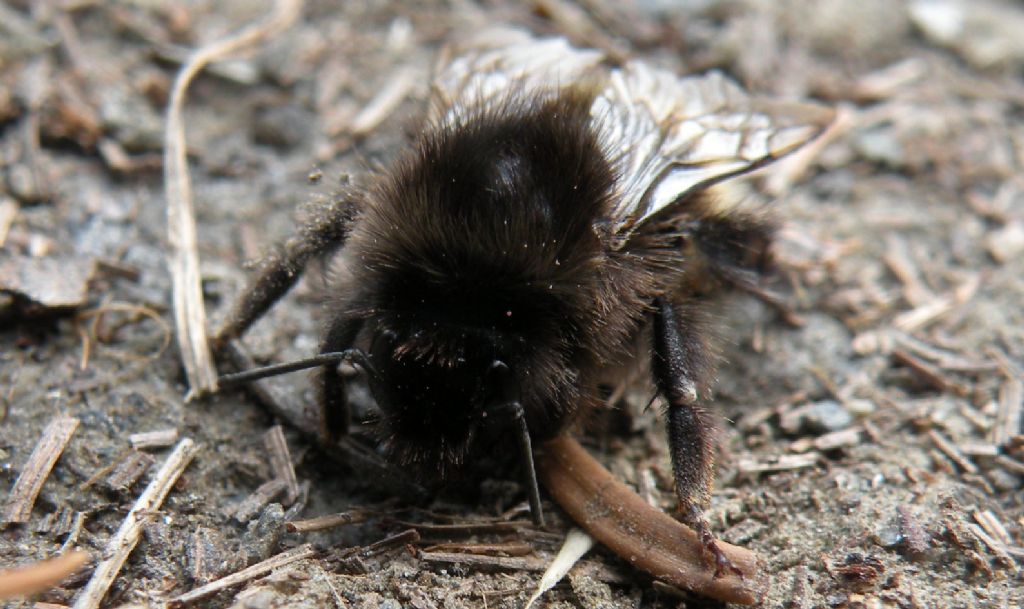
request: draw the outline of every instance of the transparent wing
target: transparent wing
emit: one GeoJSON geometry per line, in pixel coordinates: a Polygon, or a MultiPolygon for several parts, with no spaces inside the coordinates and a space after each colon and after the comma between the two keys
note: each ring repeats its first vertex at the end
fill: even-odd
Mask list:
{"type": "Polygon", "coordinates": [[[619,169],[620,195],[610,215],[616,234],[628,234],[660,212],[670,212],[673,205],[691,193],[733,176],[751,171],[792,151],[818,136],[833,120],[833,111],[811,104],[776,102],[752,98],[733,82],[718,72],[682,78],[637,62],[630,62],[621,69],[612,71],[607,86],[595,100],[592,113],[604,146],[619,169]]]}
{"type": "Polygon", "coordinates": [[[490,29],[447,49],[434,80],[435,119],[448,124],[469,110],[476,112],[498,106],[506,101],[511,91],[526,92],[534,95],[557,94],[560,87],[584,80],[597,72],[604,55],[598,51],[573,48],[564,38],[535,38],[522,30],[508,29],[490,29]]]}
{"type": "Polygon", "coordinates": [[[489,108],[501,108],[512,92],[525,92],[532,96],[555,95],[563,88],[582,82],[597,93],[591,109],[592,123],[606,154],[616,168],[619,182],[616,201],[608,216],[613,232],[625,236],[659,213],[671,213],[673,205],[688,194],[730,177],[751,171],[798,148],[818,136],[833,119],[833,111],[811,104],[776,102],[752,98],[730,79],[717,72],[686,78],[633,61],[618,69],[607,69],[601,51],[574,49],[564,38],[537,38],[519,29],[489,29],[448,49],[434,79],[434,120],[450,126],[489,108]]]}

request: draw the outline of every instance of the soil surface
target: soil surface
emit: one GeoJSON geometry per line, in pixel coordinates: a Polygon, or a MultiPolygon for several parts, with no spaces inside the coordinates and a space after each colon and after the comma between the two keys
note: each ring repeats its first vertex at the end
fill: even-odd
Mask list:
{"type": "MultiPolygon", "coordinates": [[[[841,0],[407,2],[307,2],[297,23],[235,59],[209,67],[190,87],[185,113],[205,294],[214,324],[245,283],[247,265],[292,231],[304,208],[389,160],[416,129],[429,91],[430,69],[446,41],[489,25],[510,24],[686,73],[720,69],[761,95],[816,99],[840,109],[840,121],[821,146],[751,182],[779,217],[778,275],[769,287],[794,308],[799,325],[747,294],[714,304],[722,355],[714,404],[724,419],[716,491],[707,515],[717,536],[760,554],[768,579],[764,607],[1010,608],[1024,606],[1024,447],[1020,425],[1024,360],[1024,8],[1016,2],[841,0]]],[[[79,426],[43,485],[26,522],[0,530],[0,566],[23,564],[78,546],[98,557],[171,448],[132,448],[131,434],[171,429],[202,448],[143,532],[102,606],[154,605],[308,542],[323,552],[193,603],[203,607],[521,608],[571,525],[548,498],[549,526],[440,531],[422,525],[527,519],[516,472],[484,472],[483,481],[418,506],[291,429],[283,429],[300,488],[299,497],[252,495],[273,476],[264,434],[277,422],[255,397],[238,391],[190,404],[174,340],[162,169],[163,115],[171,82],[187,52],[265,16],[266,2],[12,2],[0,6],[0,488],[12,489],[48,424],[59,416],[78,418],[79,426]],[[359,508],[370,519],[319,533],[287,533],[283,522],[359,508]],[[444,563],[418,552],[474,552],[472,561],[444,563]]],[[[672,510],[671,474],[662,423],[643,385],[632,389],[580,439],[614,474],[666,510],[672,510]]],[[[599,547],[539,602],[546,607],[709,607],[716,603],[660,586],[599,547]]],[[[246,335],[246,345],[260,362],[292,360],[315,352],[322,315],[315,272],[246,335]]],[[[71,605],[92,572],[87,570],[13,607],[71,605]]],[[[307,374],[276,378],[290,399],[315,402],[307,374]]]]}

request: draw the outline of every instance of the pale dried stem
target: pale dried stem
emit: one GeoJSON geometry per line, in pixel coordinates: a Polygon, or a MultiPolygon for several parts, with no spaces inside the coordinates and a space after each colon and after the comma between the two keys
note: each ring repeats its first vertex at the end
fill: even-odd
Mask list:
{"type": "Polygon", "coordinates": [[[117,532],[108,542],[103,554],[104,558],[97,566],[90,580],[76,600],[73,609],[98,609],[100,604],[124,563],[141,538],[143,527],[152,513],[159,509],[167,495],[200,448],[190,439],[186,438],[181,440],[165,461],[153,479],[134,504],[117,532]]]}
{"type": "Polygon", "coordinates": [[[164,167],[168,220],[168,239],[172,249],[169,262],[173,285],[173,302],[177,340],[190,390],[190,397],[217,391],[217,376],[207,338],[205,308],[202,295],[197,239],[182,112],[187,88],[193,78],[207,65],[288,27],[298,17],[302,4],[301,0],[280,0],[275,5],[273,12],[264,20],[245,28],[233,36],[206,45],[194,51],[179,71],[174,83],[168,104],[165,133],[164,167]]]}

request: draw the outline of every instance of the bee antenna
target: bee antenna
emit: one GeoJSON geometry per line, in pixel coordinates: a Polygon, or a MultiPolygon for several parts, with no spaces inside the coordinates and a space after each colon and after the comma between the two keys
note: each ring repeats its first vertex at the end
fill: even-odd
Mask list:
{"type": "Polygon", "coordinates": [[[322,353],[308,358],[277,364],[253,368],[241,372],[223,375],[218,378],[218,387],[223,388],[228,388],[252,382],[264,378],[316,367],[348,361],[362,368],[370,374],[375,375],[376,373],[364,350],[352,348],[337,352],[322,353]]]}
{"type": "Polygon", "coordinates": [[[532,443],[526,420],[523,406],[517,401],[506,405],[512,412],[517,424],[517,432],[520,450],[521,464],[525,478],[531,515],[535,526],[542,529],[545,524],[540,498],[539,488],[532,448],[532,443]]]}
{"type": "Polygon", "coordinates": [[[520,401],[521,390],[518,383],[507,364],[500,360],[496,360],[491,364],[489,372],[493,382],[498,383],[504,401],[493,410],[510,413],[514,421],[520,450],[521,467],[524,474],[531,514],[535,526],[544,528],[545,524],[540,498],[539,488],[532,449],[532,443],[525,415],[525,411],[520,401]]]}

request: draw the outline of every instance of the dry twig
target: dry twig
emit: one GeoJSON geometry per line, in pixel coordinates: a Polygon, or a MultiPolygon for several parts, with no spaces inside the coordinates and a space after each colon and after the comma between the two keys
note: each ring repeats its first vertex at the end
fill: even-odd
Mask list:
{"type": "Polygon", "coordinates": [[[239,504],[234,513],[234,518],[240,522],[245,523],[247,522],[260,511],[260,509],[281,494],[286,491],[287,485],[283,480],[276,478],[262,484],[239,504]]]}
{"type": "Polygon", "coordinates": [[[969,394],[970,388],[943,373],[943,371],[901,348],[897,348],[892,351],[893,358],[902,365],[906,366],[918,377],[930,385],[941,391],[949,392],[962,397],[969,394]]]}
{"type": "Polygon", "coordinates": [[[705,561],[701,542],[692,530],[659,510],[648,505],[635,493],[617,480],[570,437],[562,435],[542,446],[543,457],[537,460],[538,473],[546,488],[570,517],[596,539],[634,566],[665,582],[721,601],[751,604],[760,600],[759,590],[763,584],[755,555],[748,550],[719,541],[718,545],[728,558],[743,574],[743,578],[731,573],[716,578],[714,566],[705,561]]]}
{"type": "Polygon", "coordinates": [[[1000,385],[997,417],[997,421],[992,430],[992,442],[1003,447],[1016,437],[1024,433],[1022,426],[1024,422],[1024,372],[1018,367],[1001,351],[997,349],[991,349],[990,353],[996,360],[1006,380],[1000,385]]]}
{"type": "Polygon", "coordinates": [[[941,452],[958,466],[967,474],[978,474],[978,467],[966,457],[956,446],[937,431],[933,429],[928,432],[929,437],[938,449],[941,452]]]}
{"type": "Polygon", "coordinates": [[[380,89],[376,96],[353,118],[348,130],[352,135],[361,136],[371,132],[381,124],[408,95],[415,85],[419,76],[416,71],[407,67],[398,69],[380,89]]]}
{"type": "Polygon", "coordinates": [[[290,506],[299,497],[299,487],[291,458],[281,425],[274,425],[264,435],[264,442],[269,454],[270,463],[275,478],[282,480],[285,484],[286,492],[285,502],[290,506]]]}
{"type": "Polygon", "coordinates": [[[29,520],[34,503],[45,481],[79,425],[79,420],[71,417],[58,417],[49,423],[15,483],[12,489],[0,523],[23,523],[29,520]]]}
{"type": "Polygon", "coordinates": [[[766,180],[765,190],[773,196],[779,196],[786,192],[804,176],[826,147],[834,141],[840,138],[855,126],[855,112],[850,106],[840,106],[833,112],[833,116],[828,122],[824,132],[819,136],[778,163],[777,167],[766,180]]]}
{"type": "Polygon", "coordinates": [[[173,445],[178,439],[178,429],[170,428],[167,429],[136,433],[129,436],[129,441],[133,448],[137,449],[156,448],[163,448],[173,445]]]}
{"type": "MultiPolygon", "coordinates": [[[[542,573],[547,569],[549,561],[538,557],[513,557],[445,552],[421,552],[418,557],[426,563],[444,567],[458,565],[471,569],[485,571],[535,572],[542,573]]],[[[621,572],[599,566],[587,572],[597,580],[608,583],[631,583],[631,579],[623,576],[621,572]]],[[[581,563],[587,567],[594,566],[591,564],[581,563]]]]}
{"type": "Polygon", "coordinates": [[[518,542],[509,542],[496,544],[468,543],[444,543],[432,545],[426,548],[424,552],[436,552],[459,553],[482,555],[515,556],[524,556],[533,552],[534,548],[529,544],[518,542]]]}
{"type": "Polygon", "coordinates": [[[275,569],[315,555],[316,551],[311,544],[305,544],[277,555],[179,596],[167,602],[169,607],[180,607],[192,602],[200,600],[223,590],[267,574],[275,569]]]}
{"type": "Polygon", "coordinates": [[[367,558],[387,552],[393,549],[416,543],[420,541],[420,534],[414,529],[408,529],[392,535],[366,546],[361,546],[347,549],[341,552],[340,557],[345,558],[352,557],[367,558]]]}
{"type": "Polygon", "coordinates": [[[520,529],[530,527],[532,522],[524,520],[514,521],[466,522],[447,524],[416,523],[404,521],[394,521],[400,525],[415,529],[423,535],[436,535],[445,536],[505,533],[513,533],[520,529]]]}
{"type": "Polygon", "coordinates": [[[593,13],[586,8],[565,0],[532,0],[531,4],[534,11],[544,15],[554,23],[558,29],[572,41],[583,46],[599,49],[608,55],[611,60],[619,62],[625,61],[629,56],[628,48],[619,40],[612,36],[598,23],[593,18],[593,13]]]}
{"type": "Polygon", "coordinates": [[[748,475],[786,471],[805,468],[814,466],[821,457],[820,453],[814,451],[801,454],[783,455],[765,460],[745,459],[740,459],[737,464],[737,468],[740,473],[748,475]]]}
{"type": "Polygon", "coordinates": [[[117,464],[104,482],[108,487],[114,490],[124,491],[129,489],[150,467],[155,460],[151,455],[134,450],[130,450],[117,464]]]}
{"type": "Polygon", "coordinates": [[[76,600],[73,609],[97,609],[124,563],[141,538],[143,526],[152,512],[159,509],[170,490],[198,451],[199,447],[186,437],[179,442],[175,449],[167,458],[153,479],[134,504],[117,532],[108,542],[104,552],[104,558],[97,566],[90,580],[76,600]]]}
{"type": "Polygon", "coordinates": [[[192,79],[208,64],[257,42],[288,26],[298,17],[302,4],[301,0],[279,0],[267,18],[242,30],[233,36],[206,45],[193,52],[176,77],[169,100],[166,120],[164,161],[165,189],[168,207],[168,237],[172,250],[170,265],[173,284],[173,299],[177,339],[190,389],[191,396],[214,392],[217,387],[217,376],[207,339],[205,310],[202,295],[195,221],[187,162],[182,110],[187,88],[192,79]]]}
{"type": "Polygon", "coordinates": [[[990,535],[979,525],[969,522],[966,526],[968,530],[984,544],[1000,563],[1009,568],[1016,573],[1019,570],[1014,559],[1006,550],[1005,545],[995,539],[990,535]]]}
{"type": "Polygon", "coordinates": [[[344,512],[326,515],[304,520],[288,522],[284,524],[286,531],[301,533],[323,530],[351,524],[363,522],[368,519],[369,515],[366,511],[359,510],[344,512]]]}

